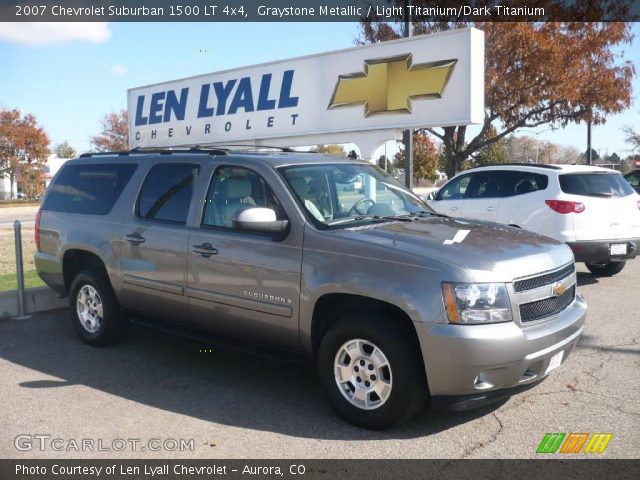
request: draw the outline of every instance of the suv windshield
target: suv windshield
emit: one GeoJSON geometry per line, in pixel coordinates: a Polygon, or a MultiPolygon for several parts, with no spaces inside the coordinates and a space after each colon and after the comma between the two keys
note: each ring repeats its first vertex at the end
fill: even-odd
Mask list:
{"type": "Polygon", "coordinates": [[[400,184],[390,175],[378,167],[372,165],[340,163],[283,167],[280,170],[298,201],[317,224],[328,227],[339,226],[349,226],[355,222],[375,221],[393,219],[416,214],[434,212],[426,204],[400,184]]]}
{"type": "Polygon", "coordinates": [[[614,173],[600,173],[592,172],[590,173],[577,173],[560,175],[559,179],[561,188],[564,193],[587,196],[610,197],[623,197],[634,193],[633,189],[624,179],[620,174],[614,173]]]}

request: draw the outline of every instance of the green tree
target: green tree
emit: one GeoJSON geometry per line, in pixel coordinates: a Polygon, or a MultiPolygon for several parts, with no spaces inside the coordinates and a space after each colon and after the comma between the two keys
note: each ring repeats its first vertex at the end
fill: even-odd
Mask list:
{"type": "Polygon", "coordinates": [[[389,159],[384,155],[381,155],[377,161],[377,165],[382,169],[392,174],[395,173],[395,164],[389,159]]]}
{"type": "MultiPolygon", "coordinates": [[[[490,165],[503,164],[508,162],[508,159],[506,149],[506,143],[504,138],[501,138],[494,142],[487,144],[479,149],[477,151],[473,158],[474,165],[479,166],[486,166],[490,165]]],[[[487,136],[492,137],[496,135],[495,128],[491,127],[487,132],[487,136]]]]}
{"type": "MultiPolygon", "coordinates": [[[[595,149],[591,148],[591,159],[594,164],[600,159],[600,157],[598,153],[595,149]]],[[[580,162],[586,164],[588,160],[588,150],[586,150],[580,156],[580,162]]]]}
{"type": "Polygon", "coordinates": [[[65,141],[59,144],[54,147],[54,153],[60,158],[73,158],[77,156],[76,150],[70,145],[68,141],[65,141]]]}
{"type": "MultiPolygon", "coordinates": [[[[577,123],[590,121],[594,125],[604,123],[609,115],[621,112],[631,105],[632,80],[635,70],[631,62],[621,62],[622,51],[620,47],[632,41],[631,23],[613,22],[501,22],[487,23],[451,22],[415,22],[412,27],[415,34],[429,33],[474,25],[485,32],[485,114],[483,124],[475,137],[467,139],[467,126],[453,126],[428,130],[443,142],[447,176],[451,177],[457,172],[464,161],[482,148],[505,137],[520,127],[532,128],[550,123],[563,127],[572,122],[577,123]],[[488,134],[493,126],[495,134],[488,134]]],[[[362,43],[373,43],[400,38],[403,25],[401,22],[361,22],[362,43]]],[[[554,2],[554,8],[568,10],[564,13],[567,18],[581,18],[582,2],[554,2]]],[[[589,8],[604,9],[619,8],[617,0],[589,1],[589,8]]],[[[424,6],[431,3],[426,0],[414,0],[413,5],[424,6]]]]}
{"type": "Polygon", "coordinates": [[[614,152],[606,158],[606,163],[619,164],[621,161],[621,159],[618,154],[614,152]]]}

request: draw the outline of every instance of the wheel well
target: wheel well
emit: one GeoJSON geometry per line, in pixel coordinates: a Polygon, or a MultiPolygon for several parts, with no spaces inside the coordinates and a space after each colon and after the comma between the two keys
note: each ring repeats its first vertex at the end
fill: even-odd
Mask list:
{"type": "Polygon", "coordinates": [[[383,313],[394,318],[401,327],[407,329],[415,339],[417,348],[419,348],[419,343],[413,322],[407,314],[401,309],[394,305],[374,298],[349,294],[342,294],[337,293],[323,295],[315,304],[312,321],[311,331],[313,352],[317,353],[321,340],[329,328],[343,316],[355,312],[370,312],[383,313]]]}
{"type": "Polygon", "coordinates": [[[63,256],[63,275],[65,288],[68,293],[74,278],[82,270],[96,270],[103,274],[108,278],[105,266],[102,260],[96,255],[90,252],[83,250],[73,249],[65,252],[63,256]]]}

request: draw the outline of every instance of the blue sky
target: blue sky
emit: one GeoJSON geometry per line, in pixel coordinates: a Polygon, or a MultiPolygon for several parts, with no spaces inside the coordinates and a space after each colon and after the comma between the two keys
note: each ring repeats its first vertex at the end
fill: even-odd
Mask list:
{"type": "MultiPolygon", "coordinates": [[[[89,149],[89,137],[99,131],[101,119],[106,113],[126,107],[126,92],[128,88],[236,67],[353,46],[360,29],[353,23],[175,23],[47,24],[0,24],[0,57],[3,66],[0,78],[0,106],[34,114],[49,134],[53,145],[67,140],[80,152],[89,149]]],[[[616,152],[623,157],[628,156],[630,146],[625,143],[621,127],[626,124],[640,130],[640,24],[635,24],[633,30],[637,37],[633,45],[626,46],[625,58],[635,63],[638,74],[634,79],[634,103],[630,110],[609,119],[607,124],[593,128],[593,147],[603,154],[616,152]]],[[[573,145],[582,151],[586,150],[586,126],[580,125],[557,131],[545,131],[538,138],[563,145],[573,145]]],[[[534,131],[546,130],[545,125],[534,131]]]]}

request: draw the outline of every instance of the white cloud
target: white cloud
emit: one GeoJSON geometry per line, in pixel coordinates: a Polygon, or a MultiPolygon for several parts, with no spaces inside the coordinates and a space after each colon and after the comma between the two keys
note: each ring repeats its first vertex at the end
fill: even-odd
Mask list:
{"type": "Polygon", "coordinates": [[[126,68],[120,64],[113,64],[111,68],[111,72],[116,75],[121,76],[125,75],[127,72],[126,68]]]}
{"type": "Polygon", "coordinates": [[[67,43],[77,41],[99,43],[107,41],[111,35],[107,22],[40,22],[42,23],[28,22],[19,23],[11,22],[0,22],[0,41],[30,45],[30,46],[57,43],[67,43]]]}

